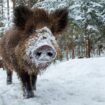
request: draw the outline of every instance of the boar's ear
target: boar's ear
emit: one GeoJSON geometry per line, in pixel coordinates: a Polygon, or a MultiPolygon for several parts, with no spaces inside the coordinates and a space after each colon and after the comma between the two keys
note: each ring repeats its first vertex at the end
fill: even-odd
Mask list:
{"type": "Polygon", "coordinates": [[[68,9],[66,8],[62,8],[64,9],[58,9],[53,12],[50,13],[51,21],[51,29],[53,33],[57,34],[61,32],[66,28],[68,21],[68,9]]]}
{"type": "Polygon", "coordinates": [[[31,9],[27,8],[29,7],[23,6],[19,5],[21,6],[16,7],[14,11],[14,17],[13,21],[17,27],[22,28],[24,28],[27,21],[32,15],[32,13],[31,9]]]}

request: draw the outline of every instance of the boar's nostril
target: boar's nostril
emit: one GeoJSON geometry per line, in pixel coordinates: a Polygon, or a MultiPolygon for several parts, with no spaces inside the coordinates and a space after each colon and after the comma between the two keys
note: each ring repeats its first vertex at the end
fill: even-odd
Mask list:
{"type": "Polygon", "coordinates": [[[44,35],[43,38],[43,39],[47,39],[44,35]]]}
{"type": "Polygon", "coordinates": [[[47,55],[50,57],[54,56],[53,55],[53,53],[51,52],[47,52],[47,55]]]}
{"type": "Polygon", "coordinates": [[[38,57],[40,57],[42,53],[41,52],[37,52],[36,55],[38,57]]]}
{"type": "Polygon", "coordinates": [[[47,45],[45,45],[38,47],[34,52],[35,56],[35,60],[36,59],[39,61],[43,61],[50,62],[55,59],[56,55],[56,53],[55,49],[51,46],[47,45]]]}

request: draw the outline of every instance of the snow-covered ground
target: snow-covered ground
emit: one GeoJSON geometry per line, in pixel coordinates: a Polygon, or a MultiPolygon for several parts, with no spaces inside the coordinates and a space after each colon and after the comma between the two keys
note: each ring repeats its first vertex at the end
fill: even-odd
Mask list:
{"type": "Polygon", "coordinates": [[[6,85],[5,80],[6,78],[5,71],[2,71],[2,69],[0,69],[0,105],[105,105],[105,57],[100,58],[82,59],[80,59],[70,60],[66,62],[59,63],[54,65],[51,65],[46,72],[39,76],[37,83],[37,87],[36,96],[33,98],[28,99],[24,99],[22,96],[21,86],[19,81],[16,76],[16,74],[14,74],[13,80],[13,84],[11,85],[6,85]]]}

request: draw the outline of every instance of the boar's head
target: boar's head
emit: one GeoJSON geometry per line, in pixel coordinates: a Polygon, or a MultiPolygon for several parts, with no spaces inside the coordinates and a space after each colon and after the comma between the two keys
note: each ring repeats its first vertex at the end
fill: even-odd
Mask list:
{"type": "Polygon", "coordinates": [[[16,47],[15,51],[16,55],[19,60],[20,65],[24,64],[24,62],[27,70],[28,68],[28,72],[31,66],[32,70],[37,70],[34,68],[37,68],[39,70],[45,69],[56,57],[58,54],[60,50],[59,51],[59,47],[55,39],[56,35],[60,33],[64,30],[67,25],[68,19],[68,12],[67,8],[62,9],[58,9],[52,12],[48,12],[43,9],[36,8],[32,9],[26,8],[28,7],[20,6],[14,10],[14,23],[16,27],[19,31],[19,35],[21,36],[19,40],[20,40],[17,46],[16,47]]]}

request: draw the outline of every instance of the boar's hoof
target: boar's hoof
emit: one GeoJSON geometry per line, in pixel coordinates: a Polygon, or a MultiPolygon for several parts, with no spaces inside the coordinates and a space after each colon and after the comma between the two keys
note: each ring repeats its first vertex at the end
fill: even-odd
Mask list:
{"type": "Polygon", "coordinates": [[[34,95],[33,91],[28,91],[26,94],[26,92],[23,94],[24,98],[27,98],[25,99],[30,98],[34,97],[34,95]]]}
{"type": "Polygon", "coordinates": [[[13,83],[11,81],[7,81],[7,85],[9,85],[13,83]]]}
{"type": "Polygon", "coordinates": [[[34,88],[32,89],[36,91],[36,86],[31,87],[34,88]]]}
{"type": "Polygon", "coordinates": [[[8,78],[7,81],[7,85],[12,84],[12,80],[8,78]]]}

